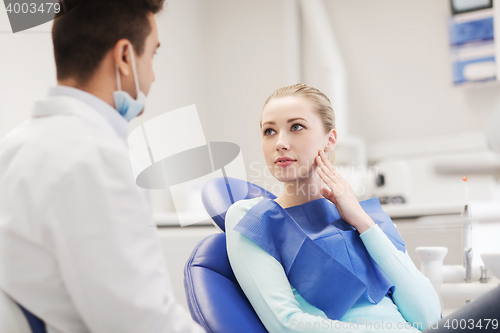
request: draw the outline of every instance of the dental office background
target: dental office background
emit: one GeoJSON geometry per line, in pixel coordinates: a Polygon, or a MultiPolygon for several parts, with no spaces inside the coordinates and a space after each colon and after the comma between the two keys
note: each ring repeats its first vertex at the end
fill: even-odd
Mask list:
{"type": "MultiPolygon", "coordinates": [[[[484,201],[485,215],[495,214],[494,202],[500,207],[499,174],[468,175],[467,186],[458,173],[445,174],[456,166],[480,167],[499,160],[491,150],[492,121],[500,114],[500,85],[496,80],[494,42],[490,40],[468,45],[457,51],[457,46],[450,45],[451,6],[449,0],[313,0],[168,0],[166,10],[156,17],[161,46],[154,60],[156,79],[152,86],[144,114],[130,123],[130,132],[147,121],[172,110],[195,103],[206,141],[236,143],[241,149],[248,180],[277,194],[281,187],[265,170],[265,163],[261,150],[259,120],[264,101],[276,88],[299,82],[317,87],[331,98],[336,112],[339,141],[337,160],[351,182],[362,190],[357,193],[360,200],[377,196],[386,203],[385,210],[393,219],[406,242],[409,254],[419,268],[420,260],[414,249],[418,246],[446,246],[448,250],[444,265],[463,265],[464,233],[462,226],[452,221],[463,213],[467,187],[470,201],[484,201]],[[456,80],[456,63],[471,57],[490,59],[483,64],[462,73],[462,81],[456,80]]],[[[55,71],[50,31],[52,22],[13,34],[3,4],[0,8],[0,138],[29,117],[34,101],[45,96],[49,87],[56,84],[55,71]]],[[[189,198],[199,194],[199,188],[185,194],[184,205],[175,206],[169,190],[151,190],[154,212],[176,296],[184,305],[183,267],[195,245],[204,237],[217,231],[208,220],[183,228],[179,226],[178,213],[196,219],[202,207],[189,198]]],[[[499,222],[473,226],[474,261],[481,266],[480,252],[500,252],[496,245],[500,232],[499,222]]],[[[453,309],[463,304],[463,300],[449,299],[444,302],[445,308],[453,309]]],[[[490,8],[482,18],[492,17],[494,10],[490,8]]]]}

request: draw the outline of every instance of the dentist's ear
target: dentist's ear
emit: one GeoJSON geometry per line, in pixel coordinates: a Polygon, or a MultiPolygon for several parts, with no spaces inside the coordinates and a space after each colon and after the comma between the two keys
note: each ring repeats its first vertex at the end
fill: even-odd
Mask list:
{"type": "Polygon", "coordinates": [[[130,48],[130,42],[125,39],[120,39],[115,45],[113,49],[113,58],[116,65],[119,68],[122,75],[127,76],[131,75],[131,61],[130,52],[133,52],[130,48]]]}
{"type": "Polygon", "coordinates": [[[330,152],[334,150],[336,146],[337,142],[337,133],[335,129],[331,129],[328,134],[328,140],[324,150],[326,152],[330,152]]]}

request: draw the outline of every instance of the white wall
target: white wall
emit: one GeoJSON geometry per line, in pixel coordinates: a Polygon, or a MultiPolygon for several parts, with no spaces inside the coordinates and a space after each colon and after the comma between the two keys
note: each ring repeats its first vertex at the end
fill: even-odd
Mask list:
{"type": "MultiPolygon", "coordinates": [[[[143,115],[133,120],[130,124],[129,132],[144,122],[168,111],[192,104],[196,104],[201,117],[201,112],[204,108],[206,98],[205,90],[206,80],[206,61],[203,48],[204,35],[206,28],[206,18],[203,12],[203,0],[174,0],[167,3],[165,10],[156,16],[160,45],[154,61],[155,81],[152,86],[149,94],[145,111],[143,115]]],[[[174,211],[173,201],[168,190],[151,190],[154,212],[161,212],[174,211]]]]}
{"type": "Polygon", "coordinates": [[[227,141],[236,143],[241,147],[246,166],[247,174],[253,182],[264,185],[263,181],[267,180],[269,184],[277,184],[274,178],[268,179],[257,174],[262,174],[265,164],[261,149],[260,115],[264,102],[273,91],[285,84],[287,76],[284,64],[285,54],[284,46],[283,0],[274,1],[264,0],[243,1],[213,0],[206,3],[206,16],[210,18],[207,24],[207,33],[205,41],[205,48],[209,71],[207,88],[208,95],[206,115],[202,120],[206,131],[207,138],[212,141],[227,141]],[[251,164],[256,171],[252,171],[251,164]]]}
{"type": "Polygon", "coordinates": [[[0,7],[0,138],[13,128],[28,118],[34,101],[46,95],[48,87],[56,84],[55,66],[50,33],[52,21],[24,32],[12,34],[3,3],[0,7]]]}
{"type": "Polygon", "coordinates": [[[449,0],[353,0],[347,1],[331,0],[326,2],[349,72],[350,90],[351,133],[364,137],[369,142],[451,134],[474,130],[486,130],[491,113],[500,108],[500,86],[475,90],[469,90],[453,87],[447,30],[447,20],[450,16],[449,0]]]}

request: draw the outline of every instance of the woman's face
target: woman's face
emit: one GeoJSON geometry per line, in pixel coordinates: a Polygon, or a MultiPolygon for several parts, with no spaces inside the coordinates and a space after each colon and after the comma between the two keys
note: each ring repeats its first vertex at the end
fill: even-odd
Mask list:
{"type": "Polygon", "coordinates": [[[312,103],[303,97],[293,96],[271,99],[263,109],[261,121],[262,127],[262,146],[267,166],[275,178],[282,182],[300,181],[301,179],[308,178],[314,170],[316,165],[315,160],[319,150],[330,151],[334,149],[336,141],[336,133],[334,129],[326,133],[322,122],[318,114],[313,110],[312,103]]]}

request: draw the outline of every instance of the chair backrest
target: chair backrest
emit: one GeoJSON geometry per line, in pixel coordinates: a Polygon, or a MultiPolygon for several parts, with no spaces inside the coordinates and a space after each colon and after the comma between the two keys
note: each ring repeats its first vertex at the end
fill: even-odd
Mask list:
{"type": "MultiPolygon", "coordinates": [[[[225,233],[221,233],[209,236],[201,241],[193,251],[185,267],[184,275],[184,281],[187,300],[192,317],[197,322],[209,333],[266,333],[266,330],[238,284],[230,265],[227,254],[225,233]]],[[[236,201],[263,196],[272,199],[276,198],[273,194],[255,185],[242,180],[226,177],[210,180],[202,190],[202,197],[205,208],[220,229],[225,232],[225,218],[228,208],[236,201]]]]}
{"type": "Polygon", "coordinates": [[[189,308],[193,319],[203,327],[208,333],[263,333],[267,332],[237,282],[228,260],[225,233],[219,233],[205,238],[196,246],[186,264],[184,274],[184,284],[189,308]]]}
{"type": "Polygon", "coordinates": [[[202,190],[202,201],[207,212],[212,218],[216,225],[223,231],[225,231],[225,216],[228,209],[233,203],[238,201],[262,196],[266,198],[275,199],[276,196],[262,188],[258,186],[243,180],[227,177],[222,177],[213,179],[206,183],[202,190]]]}

